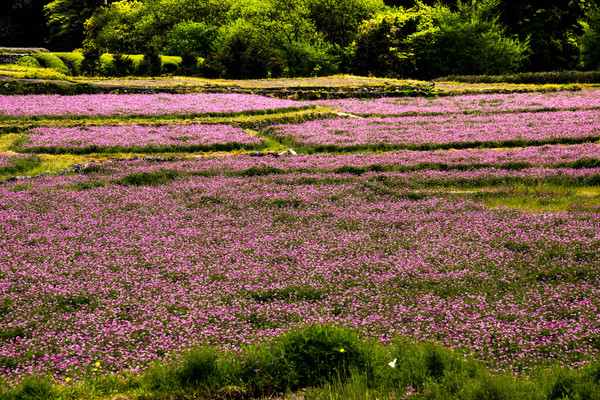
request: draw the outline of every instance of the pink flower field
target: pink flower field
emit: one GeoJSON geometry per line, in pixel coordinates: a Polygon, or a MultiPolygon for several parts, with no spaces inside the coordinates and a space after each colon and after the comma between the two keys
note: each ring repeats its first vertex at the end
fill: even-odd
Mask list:
{"type": "Polygon", "coordinates": [[[6,119],[7,130],[19,139],[12,145],[0,141],[10,152],[0,153],[0,380],[13,384],[31,375],[45,375],[69,385],[113,373],[142,373],[155,361],[170,360],[197,345],[241,352],[302,324],[332,324],[353,328],[361,337],[388,343],[394,340],[433,341],[481,361],[492,370],[525,375],[550,366],[578,368],[600,359],[600,190],[600,112],[593,104],[598,94],[570,93],[462,96],[434,99],[339,100],[327,103],[340,110],[366,114],[414,115],[320,120],[276,125],[250,133],[233,124],[111,125],[100,116],[182,116],[303,107],[306,103],[247,95],[0,96],[0,116],[19,119],[20,126],[6,119]],[[60,127],[63,121],[36,121],[46,116],[98,116],[97,125],[60,127]],[[155,157],[162,152],[177,153],[175,157],[155,157]]]}
{"type": "MultiPolygon", "coordinates": [[[[255,176],[182,176],[159,186],[124,186],[118,183],[74,191],[81,179],[79,175],[30,181],[27,190],[13,191],[11,183],[0,187],[1,272],[3,340],[0,352],[5,377],[13,378],[33,371],[50,372],[59,377],[78,378],[86,366],[100,360],[107,371],[142,368],[152,360],[200,342],[234,347],[273,336],[297,323],[330,322],[356,328],[368,336],[387,340],[397,335],[422,340],[436,340],[487,360],[499,369],[528,368],[551,361],[574,366],[597,358],[600,326],[598,322],[600,266],[596,252],[600,243],[599,214],[584,212],[536,214],[505,209],[489,209],[471,201],[444,198],[425,192],[418,201],[405,196],[404,180],[423,186],[432,178],[381,173],[339,178],[326,173],[255,176]]],[[[151,170],[136,162],[121,164],[129,175],[151,170]]],[[[590,172],[598,179],[599,169],[590,172]]]]}
{"type": "Polygon", "coordinates": [[[104,94],[70,96],[52,95],[18,95],[12,96],[0,95],[0,117],[28,117],[51,116],[57,117],[90,116],[121,116],[144,115],[178,115],[222,114],[301,107],[306,105],[298,102],[246,94],[197,93],[181,95],[169,94],[140,94],[126,95],[104,94]]]}
{"type": "Polygon", "coordinates": [[[162,125],[158,126],[144,125],[118,126],[87,126],[66,128],[62,127],[52,127],[36,128],[29,133],[28,140],[21,148],[26,151],[49,152],[84,152],[130,150],[155,151],[171,151],[220,150],[240,148],[257,148],[263,143],[262,139],[246,133],[241,128],[234,128],[228,125],[212,125],[190,124],[188,125],[162,125]]]}
{"type": "Polygon", "coordinates": [[[383,149],[406,148],[419,149],[461,147],[522,145],[546,143],[556,143],[599,140],[600,136],[600,110],[586,110],[512,114],[419,116],[378,118],[322,120],[311,121],[296,125],[281,125],[273,126],[268,133],[273,137],[300,146],[304,146],[318,150],[369,149],[383,149]]]}
{"type": "Polygon", "coordinates": [[[402,115],[425,114],[470,113],[488,113],[503,112],[536,111],[552,109],[558,110],[565,109],[598,109],[600,102],[600,92],[582,92],[530,93],[498,94],[481,94],[432,98],[401,98],[357,99],[321,100],[311,102],[317,105],[330,107],[344,112],[362,115],[402,115]]]}

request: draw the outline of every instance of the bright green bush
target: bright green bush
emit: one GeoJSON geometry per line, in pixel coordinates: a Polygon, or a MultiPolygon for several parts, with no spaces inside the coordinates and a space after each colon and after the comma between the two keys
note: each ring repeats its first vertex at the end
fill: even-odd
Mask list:
{"type": "Polygon", "coordinates": [[[56,52],[55,55],[60,58],[71,71],[75,75],[81,75],[81,63],[84,57],[83,57],[82,53],[78,52],[56,52]]]}
{"type": "Polygon", "coordinates": [[[440,4],[435,7],[429,7],[419,3],[413,8],[406,10],[401,8],[396,12],[380,14],[361,25],[354,44],[353,72],[360,75],[369,75],[427,79],[451,75],[502,74],[515,72],[525,60],[528,49],[527,44],[506,36],[495,12],[499,0],[484,0],[473,4],[459,1],[456,12],[440,4]]]}
{"type": "Polygon", "coordinates": [[[35,58],[31,56],[24,56],[17,60],[17,64],[37,68],[41,68],[41,65],[39,61],[35,58]]]}
{"type": "Polygon", "coordinates": [[[236,79],[257,78],[268,76],[282,76],[286,65],[281,51],[270,46],[266,37],[251,23],[241,19],[220,29],[219,50],[208,57],[202,70],[204,75],[208,77],[228,77],[236,79]],[[211,72],[207,67],[214,68],[211,72]]]}
{"type": "Polygon", "coordinates": [[[415,7],[408,9],[399,8],[399,11],[380,14],[362,24],[359,28],[353,48],[352,70],[355,74],[394,77],[415,77],[422,63],[422,58],[434,45],[438,29],[434,24],[433,19],[434,9],[418,2],[415,7]]]}
{"type": "Polygon", "coordinates": [[[108,6],[101,8],[88,19],[85,24],[85,33],[86,37],[85,44],[96,46],[106,51],[118,53],[136,53],[141,52],[145,45],[151,38],[140,28],[139,23],[143,18],[145,11],[145,4],[140,1],[132,0],[124,0],[122,1],[111,2],[108,6]]]}
{"type": "Polygon", "coordinates": [[[167,56],[161,55],[160,57],[161,59],[163,71],[166,73],[173,73],[178,70],[179,67],[183,59],[179,56],[167,56]]]}
{"type": "Polygon", "coordinates": [[[38,52],[31,56],[38,60],[42,67],[49,68],[53,69],[63,74],[69,74],[69,70],[63,61],[58,57],[52,53],[38,52]]]}

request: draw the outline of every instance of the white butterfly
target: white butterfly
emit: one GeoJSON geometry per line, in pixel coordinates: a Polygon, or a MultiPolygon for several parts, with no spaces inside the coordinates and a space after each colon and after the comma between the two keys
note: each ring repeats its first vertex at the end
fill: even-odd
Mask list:
{"type": "Polygon", "coordinates": [[[387,364],[391,367],[394,368],[396,367],[396,363],[397,359],[396,357],[394,360],[387,364]]]}

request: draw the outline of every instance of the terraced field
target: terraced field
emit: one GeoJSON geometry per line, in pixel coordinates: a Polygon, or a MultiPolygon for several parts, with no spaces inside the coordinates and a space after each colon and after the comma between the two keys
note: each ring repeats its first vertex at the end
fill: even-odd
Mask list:
{"type": "Polygon", "coordinates": [[[232,94],[43,96],[0,96],[0,280],[0,375],[11,383],[34,373],[50,374],[59,383],[112,372],[144,370],[151,362],[202,343],[231,350],[268,339],[301,324],[328,323],[350,327],[366,337],[386,342],[398,337],[442,343],[485,362],[492,370],[518,373],[549,365],[578,367],[597,359],[600,348],[600,115],[597,92],[560,92],[548,94],[475,95],[429,99],[334,100],[305,102],[232,94]]]}

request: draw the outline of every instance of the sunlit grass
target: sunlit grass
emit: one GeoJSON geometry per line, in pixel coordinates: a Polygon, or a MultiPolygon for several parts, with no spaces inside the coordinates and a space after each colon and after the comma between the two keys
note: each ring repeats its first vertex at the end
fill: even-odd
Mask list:
{"type": "Polygon", "coordinates": [[[600,208],[600,186],[571,186],[540,182],[530,185],[520,184],[502,188],[479,188],[473,191],[465,190],[463,194],[472,198],[476,201],[492,208],[504,207],[532,212],[562,212],[574,209],[594,210],[600,208]]]}
{"type": "Polygon", "coordinates": [[[15,145],[26,136],[22,134],[13,133],[4,134],[0,135],[0,153],[10,153],[14,149],[15,145]]]}
{"type": "Polygon", "coordinates": [[[63,80],[68,80],[71,78],[51,68],[43,68],[12,64],[5,64],[0,66],[0,75],[7,76],[18,79],[40,79],[63,80]]]}

